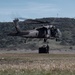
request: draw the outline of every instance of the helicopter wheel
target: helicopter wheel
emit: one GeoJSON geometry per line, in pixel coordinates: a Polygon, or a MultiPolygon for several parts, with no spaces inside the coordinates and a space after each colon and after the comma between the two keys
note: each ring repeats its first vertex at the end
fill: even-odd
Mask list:
{"type": "Polygon", "coordinates": [[[48,39],[44,38],[44,42],[48,41],[46,40],[48,39]]]}

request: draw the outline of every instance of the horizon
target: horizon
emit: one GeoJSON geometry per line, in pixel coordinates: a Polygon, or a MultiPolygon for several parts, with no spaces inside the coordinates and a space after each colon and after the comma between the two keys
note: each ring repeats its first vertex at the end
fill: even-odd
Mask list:
{"type": "MultiPolygon", "coordinates": [[[[35,18],[35,19],[32,18],[28,18],[28,19],[32,19],[35,20],[35,19],[45,19],[45,18],[58,18],[58,19],[75,19],[75,18],[70,18],[70,17],[43,17],[43,18],[35,18]]],[[[0,23],[9,23],[9,22],[13,22],[14,19],[11,20],[11,21],[0,21],[0,23]]],[[[23,22],[22,21],[25,21],[25,19],[19,19],[19,21],[23,22]]],[[[26,19],[27,20],[27,19],[26,19]]]]}
{"type": "Polygon", "coordinates": [[[43,18],[56,17],[61,18],[59,17],[66,18],[64,17],[69,18],[75,18],[75,9],[74,11],[75,4],[75,0],[70,1],[72,0],[65,0],[67,1],[63,0],[49,0],[51,1],[47,0],[18,0],[20,1],[16,0],[5,0],[7,1],[3,0],[0,0],[0,11],[1,9],[0,14],[0,22],[13,22],[11,21],[15,18],[21,17],[26,18],[30,19],[28,18],[34,19],[39,18],[43,18]]]}

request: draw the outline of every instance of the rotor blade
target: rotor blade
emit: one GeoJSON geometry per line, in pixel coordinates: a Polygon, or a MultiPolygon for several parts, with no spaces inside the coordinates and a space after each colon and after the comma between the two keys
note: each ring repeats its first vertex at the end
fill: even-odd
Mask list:
{"type": "Polygon", "coordinates": [[[51,23],[47,21],[43,21],[36,19],[31,19],[20,17],[18,17],[13,19],[16,20],[16,19],[20,20],[18,19],[23,20],[27,23],[36,23],[34,24],[39,23],[45,23],[49,24],[51,23]]]}
{"type": "Polygon", "coordinates": [[[46,21],[34,20],[40,23],[48,23],[50,22],[46,21]]]}
{"type": "Polygon", "coordinates": [[[27,20],[38,23],[49,23],[47,24],[51,23],[47,21],[42,21],[35,19],[27,19],[27,20]]]}
{"type": "Polygon", "coordinates": [[[18,19],[25,20],[27,20],[27,18],[19,17],[18,18],[18,19]]]}

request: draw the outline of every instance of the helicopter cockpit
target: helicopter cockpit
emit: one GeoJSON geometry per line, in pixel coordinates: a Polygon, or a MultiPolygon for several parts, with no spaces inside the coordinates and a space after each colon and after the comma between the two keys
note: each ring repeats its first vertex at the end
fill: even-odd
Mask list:
{"type": "Polygon", "coordinates": [[[58,32],[58,30],[55,26],[51,25],[52,26],[44,26],[40,28],[35,29],[38,30],[39,34],[38,32],[38,37],[44,38],[43,37],[49,38],[52,37],[56,37],[56,36],[58,32]]]}

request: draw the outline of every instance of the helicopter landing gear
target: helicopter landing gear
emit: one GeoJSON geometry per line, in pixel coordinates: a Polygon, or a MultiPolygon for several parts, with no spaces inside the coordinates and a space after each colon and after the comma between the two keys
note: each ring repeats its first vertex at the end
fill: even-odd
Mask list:
{"type": "Polygon", "coordinates": [[[47,41],[46,37],[45,39],[44,37],[44,43],[48,42],[47,41]]]}

